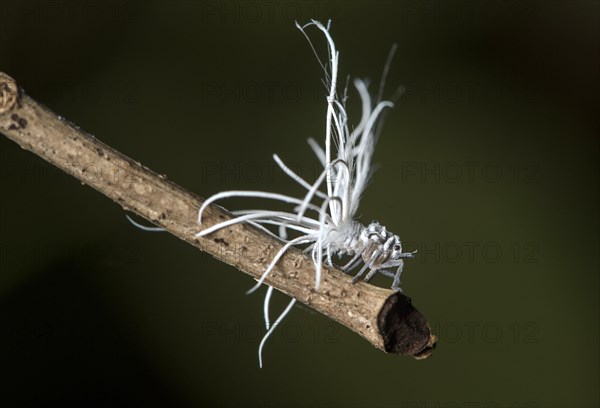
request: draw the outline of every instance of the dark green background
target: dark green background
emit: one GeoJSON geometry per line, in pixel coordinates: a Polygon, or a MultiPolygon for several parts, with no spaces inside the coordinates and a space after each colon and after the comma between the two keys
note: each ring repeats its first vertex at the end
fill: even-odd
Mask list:
{"type": "MultiPolygon", "coordinates": [[[[258,368],[256,352],[262,331],[262,294],[244,296],[253,280],[166,234],[145,233],[131,226],[118,205],[0,137],[2,205],[0,223],[0,405],[5,406],[205,406],[228,407],[595,407],[599,405],[598,304],[598,127],[599,7],[597,2],[226,2],[106,2],[102,3],[1,1],[0,6],[0,69],[17,79],[31,96],[95,136],[203,197],[227,189],[258,189],[299,195],[303,192],[273,170],[271,154],[275,152],[312,180],[315,164],[305,138],[323,139],[325,104],[321,70],[294,21],[334,18],[331,31],[340,51],[341,76],[370,77],[374,90],[389,49],[396,42],[399,48],[385,89],[389,97],[400,84],[407,89],[388,117],[373,160],[380,166],[360,205],[362,222],[378,219],[420,254],[404,268],[403,290],[429,319],[440,340],[433,357],[424,361],[383,354],[354,334],[299,305],[266,345],[264,370],[258,368]]],[[[223,203],[230,209],[270,205],[244,199],[223,203]]],[[[356,93],[350,92],[350,114],[357,123],[356,93]]],[[[323,38],[312,31],[317,50],[324,52],[323,38]]],[[[286,298],[276,295],[273,307],[283,307],[286,298]]]]}

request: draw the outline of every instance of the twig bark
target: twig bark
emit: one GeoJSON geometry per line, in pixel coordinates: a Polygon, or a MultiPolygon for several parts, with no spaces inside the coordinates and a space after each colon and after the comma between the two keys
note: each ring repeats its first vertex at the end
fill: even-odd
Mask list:
{"type": "MultiPolygon", "coordinates": [[[[0,131],[23,148],[32,152],[112,199],[126,210],[137,214],[190,244],[258,279],[282,244],[262,231],[247,224],[240,224],[218,231],[205,238],[195,238],[195,234],[201,229],[197,224],[197,211],[204,200],[94,138],[24,94],[12,78],[0,71],[0,131]]],[[[319,292],[314,290],[314,267],[310,258],[297,249],[291,249],[281,260],[266,280],[268,284],[353,330],[379,349],[393,353],[425,358],[431,354],[436,341],[424,316],[412,306],[410,298],[400,293],[361,282],[352,285],[350,277],[335,269],[325,267],[319,292]]],[[[219,206],[211,205],[203,214],[203,227],[231,218],[231,214],[219,206]]]]}

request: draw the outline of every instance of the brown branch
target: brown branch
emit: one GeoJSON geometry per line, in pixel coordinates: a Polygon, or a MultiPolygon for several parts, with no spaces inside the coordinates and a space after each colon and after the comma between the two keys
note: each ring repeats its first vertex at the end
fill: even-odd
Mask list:
{"type": "MultiPolygon", "coordinates": [[[[0,72],[0,131],[23,148],[32,152],[112,199],[128,211],[132,211],[190,244],[212,255],[218,259],[258,279],[282,244],[262,231],[247,224],[239,224],[216,232],[205,238],[194,238],[200,228],[197,224],[197,211],[204,200],[129,158],[79,129],[23,93],[12,78],[0,72]]],[[[362,336],[377,348],[388,352],[422,358],[430,356],[436,341],[424,316],[411,304],[411,300],[403,294],[360,282],[352,285],[350,277],[335,269],[324,268],[320,291],[314,291],[314,267],[310,258],[293,247],[281,260],[266,280],[268,284],[342,324],[362,336]]],[[[231,218],[231,214],[219,206],[210,205],[203,214],[203,224],[212,225],[231,218]]]]}

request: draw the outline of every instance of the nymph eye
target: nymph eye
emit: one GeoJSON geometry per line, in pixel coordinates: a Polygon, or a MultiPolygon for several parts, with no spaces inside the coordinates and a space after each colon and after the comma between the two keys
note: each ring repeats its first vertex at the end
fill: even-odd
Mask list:
{"type": "Polygon", "coordinates": [[[400,251],[401,250],[401,246],[399,244],[395,244],[397,245],[394,245],[393,249],[396,251],[400,251]]]}

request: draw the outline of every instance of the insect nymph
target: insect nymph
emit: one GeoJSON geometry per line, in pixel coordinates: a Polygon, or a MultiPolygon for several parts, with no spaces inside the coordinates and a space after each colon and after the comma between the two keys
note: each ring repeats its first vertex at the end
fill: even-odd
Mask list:
{"type": "MultiPolygon", "coordinates": [[[[345,111],[346,88],[340,100],[337,94],[338,64],[339,54],[329,32],[329,24],[325,26],[315,20],[303,26],[297,25],[313,47],[304,30],[309,26],[315,26],[326,36],[329,54],[329,71],[321,64],[325,72],[328,91],[324,150],[313,138],[307,141],[323,167],[320,176],[311,184],[292,171],[276,154],[272,157],[283,171],[307,191],[302,199],[280,194],[260,191],[231,191],[219,193],[207,199],[199,209],[198,224],[202,225],[202,213],[208,205],[218,200],[231,197],[250,197],[277,200],[294,206],[292,212],[261,210],[234,211],[235,218],[203,229],[196,236],[201,237],[231,225],[244,222],[260,227],[285,243],[273,258],[256,285],[247,292],[252,293],[262,285],[265,279],[286,251],[293,246],[299,246],[311,254],[315,269],[315,290],[319,289],[323,261],[334,267],[333,257],[350,256],[350,260],[339,269],[347,273],[355,272],[353,282],[361,278],[368,282],[377,272],[393,278],[392,289],[400,290],[400,279],[405,259],[414,257],[413,253],[403,252],[400,238],[376,222],[364,225],[355,220],[360,198],[366,187],[372,171],[371,160],[383,109],[394,106],[390,101],[372,101],[364,81],[355,79],[354,84],[361,100],[362,116],[359,123],[352,130],[345,111]],[[266,229],[265,225],[278,226],[277,236],[266,229]],[[294,238],[288,237],[288,230],[294,234],[294,238]]],[[[294,304],[294,298],[272,326],[269,320],[269,303],[273,288],[269,286],[265,299],[264,313],[267,332],[259,346],[259,360],[262,367],[261,351],[265,341],[294,304]]]]}

